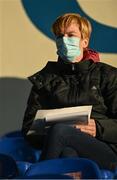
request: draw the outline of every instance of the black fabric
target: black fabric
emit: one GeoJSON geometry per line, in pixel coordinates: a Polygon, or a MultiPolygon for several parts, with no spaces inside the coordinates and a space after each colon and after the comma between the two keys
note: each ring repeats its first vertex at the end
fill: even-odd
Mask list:
{"type": "MultiPolygon", "coordinates": [[[[64,107],[87,105],[92,105],[93,107],[91,117],[95,119],[96,125],[96,138],[101,141],[107,143],[114,150],[112,151],[117,153],[117,68],[111,66],[103,63],[94,63],[91,59],[86,61],[82,61],[77,63],[66,63],[61,61],[55,62],[48,62],[45,68],[28,78],[33,84],[31,92],[28,101],[27,107],[25,113],[23,122],[22,131],[25,137],[27,137],[27,133],[29,130],[36,114],[37,110],[42,109],[48,109],[64,107]]],[[[43,138],[41,138],[42,143],[43,145],[43,138]]],[[[34,143],[38,143],[38,141],[34,143]]]]}
{"type": "Polygon", "coordinates": [[[87,134],[82,132],[78,129],[74,129],[74,128],[64,124],[57,124],[53,126],[48,134],[47,141],[46,145],[44,146],[42,155],[41,156],[41,160],[57,158],[64,157],[82,157],[91,159],[97,163],[100,167],[100,168],[107,169],[114,169],[117,165],[117,156],[107,144],[98,140],[87,134]]]}

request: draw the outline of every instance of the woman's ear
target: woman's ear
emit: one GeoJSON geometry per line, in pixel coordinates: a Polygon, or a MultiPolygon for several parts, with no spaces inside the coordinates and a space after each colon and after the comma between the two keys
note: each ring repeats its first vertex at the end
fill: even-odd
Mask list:
{"type": "Polygon", "coordinates": [[[87,48],[89,41],[88,39],[83,39],[82,42],[82,46],[83,48],[87,48]]]}

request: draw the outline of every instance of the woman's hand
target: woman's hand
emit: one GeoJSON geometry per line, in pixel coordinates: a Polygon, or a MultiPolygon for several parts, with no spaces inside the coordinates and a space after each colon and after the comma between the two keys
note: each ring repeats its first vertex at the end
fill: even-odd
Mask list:
{"type": "Polygon", "coordinates": [[[95,137],[96,135],[96,127],[95,120],[94,119],[90,119],[88,124],[86,125],[76,125],[75,128],[77,128],[81,130],[81,131],[91,135],[91,136],[95,137]]]}

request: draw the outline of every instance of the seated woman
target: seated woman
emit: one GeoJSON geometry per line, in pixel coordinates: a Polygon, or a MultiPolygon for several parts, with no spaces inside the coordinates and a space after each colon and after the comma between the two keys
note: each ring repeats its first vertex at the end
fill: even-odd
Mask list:
{"type": "Polygon", "coordinates": [[[113,169],[117,164],[117,68],[110,66],[110,65],[99,62],[99,57],[98,53],[88,48],[91,32],[91,24],[86,18],[74,13],[67,13],[57,18],[52,27],[55,38],[57,48],[58,60],[57,62],[48,62],[46,66],[40,71],[30,77],[29,78],[33,85],[31,90],[26,109],[23,122],[22,129],[25,138],[34,146],[42,149],[42,153],[41,160],[62,157],[71,157],[75,156],[88,158],[94,160],[102,168],[113,169]],[[44,130],[44,123],[41,127],[43,128],[38,133],[32,136],[28,134],[35,117],[37,110],[42,109],[50,109],[75,106],[81,106],[84,105],[93,105],[90,122],[86,125],[77,125],[74,127],[64,124],[58,123],[54,125],[47,131],[44,130]]]}

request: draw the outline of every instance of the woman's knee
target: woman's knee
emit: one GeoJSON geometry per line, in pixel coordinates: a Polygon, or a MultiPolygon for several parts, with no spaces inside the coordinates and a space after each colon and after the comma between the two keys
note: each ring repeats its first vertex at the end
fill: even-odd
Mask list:
{"type": "Polygon", "coordinates": [[[61,153],[61,157],[78,157],[78,153],[77,152],[73,147],[67,146],[65,147],[64,147],[62,152],[61,153]]]}

